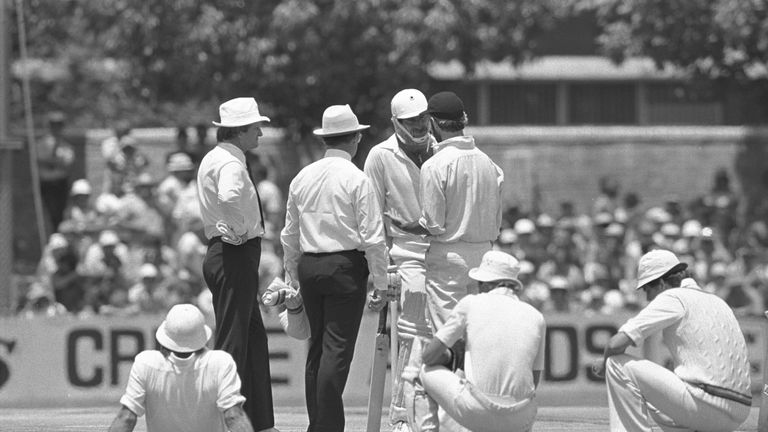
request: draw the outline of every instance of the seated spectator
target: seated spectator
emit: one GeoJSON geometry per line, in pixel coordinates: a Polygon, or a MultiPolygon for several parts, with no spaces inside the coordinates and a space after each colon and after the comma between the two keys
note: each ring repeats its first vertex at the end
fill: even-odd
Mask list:
{"type": "Polygon", "coordinates": [[[79,273],[86,278],[86,307],[97,314],[103,306],[109,305],[111,301],[118,300],[123,301],[121,294],[125,293],[124,301],[127,305],[128,278],[125,272],[124,263],[129,262],[128,249],[115,232],[110,230],[105,230],[100,235],[98,241],[89,247],[78,269],[79,273]]]}
{"type": "Polygon", "coordinates": [[[139,274],[140,280],[128,290],[128,299],[133,313],[146,313],[151,314],[164,312],[168,309],[168,305],[165,299],[161,297],[164,293],[159,288],[164,282],[163,278],[154,265],[149,263],[144,263],[139,270],[139,274]]]}
{"type": "Polygon", "coordinates": [[[55,301],[65,307],[68,312],[73,313],[79,313],[83,309],[85,300],[84,279],[77,271],[79,258],[75,251],[71,248],[66,248],[56,249],[52,253],[56,265],[56,269],[49,277],[49,282],[53,292],[55,301]]]}
{"type": "Polygon", "coordinates": [[[81,233],[93,228],[97,224],[98,218],[98,213],[91,202],[92,192],[92,188],[87,179],[79,179],[73,182],[69,195],[69,202],[64,212],[63,220],[59,227],[59,231],[74,232],[79,232],[81,233]]]}
{"type": "Polygon", "coordinates": [[[207,240],[204,233],[202,221],[192,226],[193,229],[182,234],[179,239],[176,248],[178,259],[179,274],[182,279],[186,279],[197,286],[195,290],[200,291],[205,285],[203,273],[203,261],[207,252],[207,240]]]}
{"type": "Polygon", "coordinates": [[[549,301],[545,302],[542,308],[543,313],[544,312],[568,313],[577,308],[572,304],[571,293],[572,288],[566,278],[561,276],[553,276],[546,281],[549,287],[549,291],[550,297],[549,301]]]}
{"type": "Polygon", "coordinates": [[[167,230],[166,237],[171,242],[177,240],[180,234],[179,230],[184,230],[184,227],[177,227],[178,223],[174,217],[174,212],[179,204],[180,198],[197,202],[195,194],[197,189],[195,175],[195,165],[192,159],[188,154],[181,152],[177,152],[169,155],[166,167],[168,174],[160,183],[157,188],[157,205],[166,222],[167,230]],[[194,194],[187,190],[191,188],[194,194]]]}
{"type": "Polygon", "coordinates": [[[62,305],[56,302],[52,297],[48,289],[40,282],[36,282],[31,285],[26,297],[26,302],[19,315],[25,318],[39,318],[41,317],[48,318],[67,314],[67,309],[62,305]]]}
{"type": "Polygon", "coordinates": [[[149,164],[149,159],[138,149],[136,141],[132,138],[128,136],[123,136],[119,141],[119,148],[116,154],[110,157],[106,161],[106,167],[104,175],[105,181],[104,192],[114,194],[119,196],[130,187],[134,185],[138,176],[146,170],[149,164]]]}
{"type": "Polygon", "coordinates": [[[156,187],[156,183],[148,173],[143,173],[137,177],[133,185],[127,188],[127,193],[120,197],[119,224],[120,228],[128,230],[135,234],[162,237],[165,231],[163,218],[158,208],[155,192],[156,187]]]}

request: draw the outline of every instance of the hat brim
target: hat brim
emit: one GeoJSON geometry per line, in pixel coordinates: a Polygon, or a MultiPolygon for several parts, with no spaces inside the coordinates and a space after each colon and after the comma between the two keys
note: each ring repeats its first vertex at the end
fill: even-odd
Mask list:
{"type": "Polygon", "coordinates": [[[509,281],[515,283],[522,288],[522,283],[517,278],[513,278],[508,276],[496,273],[483,270],[479,268],[474,268],[469,270],[468,274],[471,279],[481,282],[490,282],[509,281]]]}
{"type": "Polygon", "coordinates": [[[651,282],[664,276],[664,275],[673,273],[684,270],[688,267],[687,263],[679,262],[670,268],[665,270],[661,269],[638,280],[637,287],[634,289],[639,290],[644,286],[651,282]]]}
{"type": "Polygon", "coordinates": [[[269,122],[271,121],[268,117],[264,116],[258,116],[253,118],[245,118],[240,120],[224,122],[220,122],[212,121],[212,124],[218,127],[239,127],[257,123],[264,122],[269,122]]]}
{"type": "Polygon", "coordinates": [[[163,321],[156,331],[156,340],[164,347],[175,352],[184,353],[195,352],[206,346],[212,335],[212,330],[208,325],[204,325],[205,333],[205,341],[199,341],[192,345],[182,345],[173,340],[167,333],[165,329],[167,323],[163,321]]]}
{"type": "Polygon", "coordinates": [[[345,135],[358,132],[370,128],[370,125],[366,125],[360,124],[355,128],[350,130],[334,131],[327,131],[321,128],[313,130],[313,134],[320,137],[329,137],[345,135]]]}

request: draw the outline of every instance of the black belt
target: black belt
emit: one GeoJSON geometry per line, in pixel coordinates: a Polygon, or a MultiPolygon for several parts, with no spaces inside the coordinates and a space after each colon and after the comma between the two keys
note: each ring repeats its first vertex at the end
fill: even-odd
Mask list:
{"type": "Polygon", "coordinates": [[[332,252],[303,252],[303,255],[314,257],[324,257],[334,255],[364,255],[364,252],[356,249],[350,250],[344,250],[332,252]]]}
{"type": "Polygon", "coordinates": [[[707,393],[712,395],[740,403],[744,405],[751,406],[752,404],[752,399],[751,395],[745,395],[730,389],[709,384],[688,382],[690,384],[703,390],[707,393]]]}

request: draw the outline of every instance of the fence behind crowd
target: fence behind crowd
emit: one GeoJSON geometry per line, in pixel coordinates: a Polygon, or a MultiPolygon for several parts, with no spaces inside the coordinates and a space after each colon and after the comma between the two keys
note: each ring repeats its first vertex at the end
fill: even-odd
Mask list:
{"type": "MultiPolygon", "coordinates": [[[[0,318],[0,406],[84,406],[96,404],[117,404],[124,390],[134,356],[141,350],[155,348],[154,332],[164,317],[151,315],[126,318],[93,317],[86,319],[67,317],[30,319],[14,318],[0,318]]],[[[545,368],[538,396],[542,405],[607,405],[603,381],[591,372],[592,361],[602,356],[604,345],[630,315],[593,316],[573,315],[545,315],[548,326],[545,368]]],[[[265,323],[268,328],[274,399],[277,406],[295,406],[304,404],[304,363],[307,343],[290,338],[282,332],[276,316],[266,316],[265,323]]],[[[365,314],[345,395],[346,406],[366,406],[376,326],[376,314],[365,314]]],[[[758,395],[763,385],[763,370],[765,366],[767,320],[760,318],[741,318],[740,323],[749,347],[753,392],[758,395]]],[[[638,355],[645,354],[662,364],[670,365],[669,356],[657,339],[631,350],[638,355]]],[[[388,387],[385,391],[385,401],[390,396],[388,387]]],[[[755,397],[755,405],[761,400],[755,397]]]]}

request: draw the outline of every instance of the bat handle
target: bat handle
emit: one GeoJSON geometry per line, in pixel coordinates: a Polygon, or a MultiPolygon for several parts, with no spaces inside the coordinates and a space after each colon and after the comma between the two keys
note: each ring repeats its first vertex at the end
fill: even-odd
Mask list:
{"type": "Polygon", "coordinates": [[[377,334],[382,334],[386,333],[388,305],[389,304],[385,303],[383,308],[379,312],[377,331],[377,334]]]}

